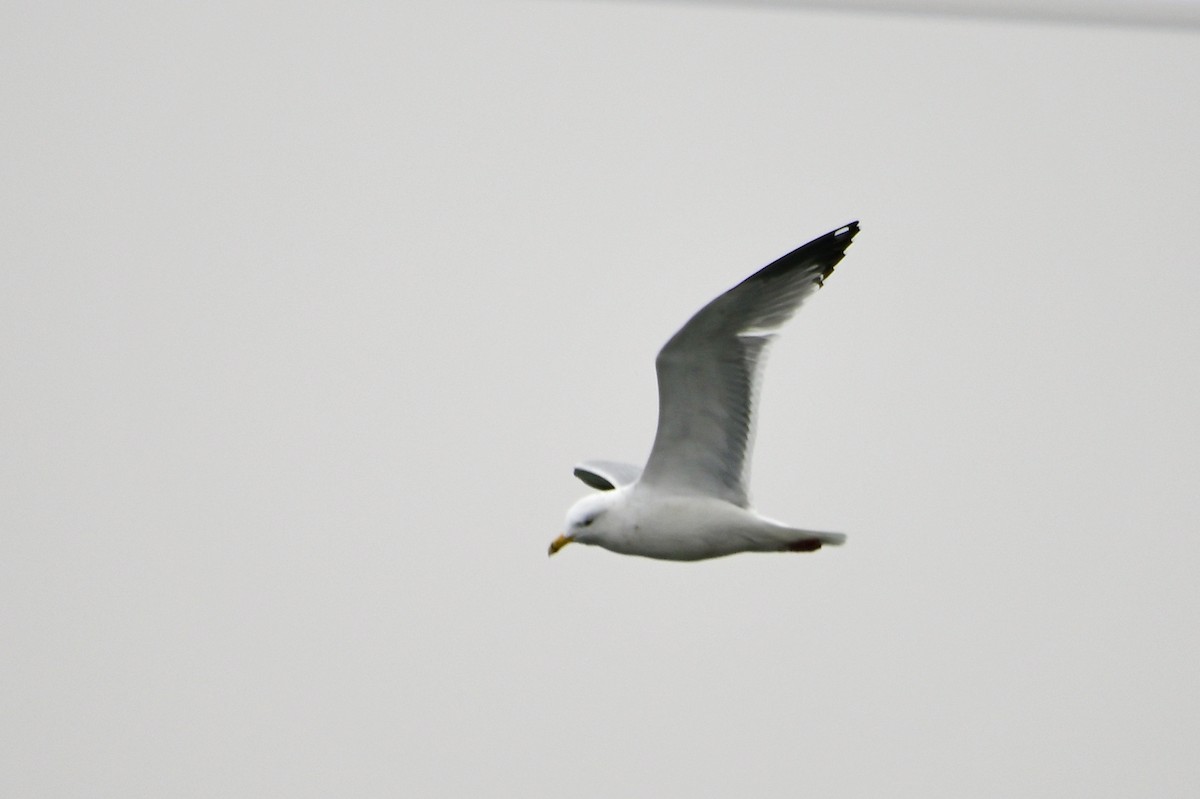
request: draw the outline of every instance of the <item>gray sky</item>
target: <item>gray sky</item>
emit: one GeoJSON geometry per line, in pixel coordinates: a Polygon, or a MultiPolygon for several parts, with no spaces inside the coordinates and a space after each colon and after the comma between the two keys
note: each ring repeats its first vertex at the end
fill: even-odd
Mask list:
{"type": "Polygon", "coordinates": [[[31,4],[3,11],[3,233],[0,237],[0,600],[0,793],[9,796],[465,796],[1182,797],[1200,794],[1199,582],[1200,228],[1200,52],[1194,34],[670,4],[442,3],[313,8],[263,4],[62,8],[31,4]],[[847,531],[847,547],[805,556],[743,556],[696,564],[656,563],[577,546],[545,558],[568,504],[588,490],[570,476],[578,458],[643,459],[654,434],[656,349],[699,305],[788,249],[855,218],[863,230],[836,274],[788,328],[767,367],[753,485],[759,510],[799,526],[847,531]]]}
{"type": "MultiPolygon", "coordinates": [[[[656,0],[660,2],[679,2],[684,3],[711,2],[746,5],[771,5],[799,9],[808,8],[932,15],[943,15],[1010,20],[1060,21],[1075,24],[1115,24],[1125,26],[1164,26],[1177,29],[1200,25],[1200,0],[656,0]]],[[[628,0],[632,2],[642,2],[646,0],[628,0]]]]}

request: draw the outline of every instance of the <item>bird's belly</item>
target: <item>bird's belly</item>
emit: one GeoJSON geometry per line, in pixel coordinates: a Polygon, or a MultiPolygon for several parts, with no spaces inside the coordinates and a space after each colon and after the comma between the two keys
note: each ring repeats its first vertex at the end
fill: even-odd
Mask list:
{"type": "Polygon", "coordinates": [[[667,499],[640,509],[629,534],[609,547],[615,552],[665,560],[692,561],[713,558],[760,548],[756,540],[759,521],[754,515],[736,506],[717,500],[684,497],[676,499],[667,499]]]}

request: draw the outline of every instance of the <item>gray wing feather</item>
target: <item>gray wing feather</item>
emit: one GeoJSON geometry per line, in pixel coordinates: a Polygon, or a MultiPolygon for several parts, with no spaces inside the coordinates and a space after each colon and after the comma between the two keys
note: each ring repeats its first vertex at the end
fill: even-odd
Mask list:
{"type": "Polygon", "coordinates": [[[857,221],[820,237],[773,262],[703,307],[663,347],[656,360],[659,394],[659,417],[655,441],[641,480],[645,484],[681,492],[716,496],[743,507],[748,507],[748,468],[754,437],[754,406],[766,349],[778,329],[794,314],[806,297],[820,287],[842,257],[859,228],[857,221]]]}

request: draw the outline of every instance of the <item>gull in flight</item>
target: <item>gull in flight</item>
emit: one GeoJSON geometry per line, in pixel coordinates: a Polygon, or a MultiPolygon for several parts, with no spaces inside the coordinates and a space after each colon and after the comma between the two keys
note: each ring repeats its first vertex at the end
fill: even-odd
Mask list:
{"type": "Polygon", "coordinates": [[[599,546],[617,553],[678,561],[702,560],[742,552],[808,552],[845,542],[844,534],[800,529],[760,516],[749,507],[747,480],[753,440],[754,404],[765,352],[777,331],[830,275],[859,229],[856,221],[813,240],[773,262],[703,307],[664,346],[656,358],[660,410],[655,440],[645,468],[609,461],[586,461],[576,466],[573,473],[589,486],[600,490],[577,501],[566,516],[567,530],[549,545],[550,556],[572,542],[599,546]]]}

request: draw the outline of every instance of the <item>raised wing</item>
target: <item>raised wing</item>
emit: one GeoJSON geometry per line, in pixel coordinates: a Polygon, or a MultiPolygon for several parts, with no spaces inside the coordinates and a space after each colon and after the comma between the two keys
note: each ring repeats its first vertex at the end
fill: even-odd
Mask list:
{"type": "Polygon", "coordinates": [[[748,468],[753,442],[754,405],[765,349],[777,331],[832,272],[859,229],[856,221],[814,240],[775,261],[720,296],[696,313],[665,345],[656,359],[659,394],[659,416],[655,441],[641,479],[642,483],[683,493],[716,496],[743,507],[748,507],[748,468]]]}
{"type": "Polygon", "coordinates": [[[601,490],[611,490],[636,482],[642,473],[642,469],[635,465],[611,461],[591,460],[577,464],[574,468],[574,475],[591,487],[601,490]]]}

